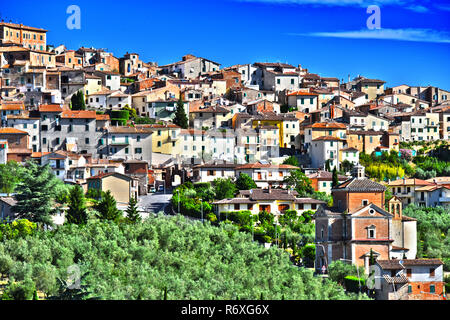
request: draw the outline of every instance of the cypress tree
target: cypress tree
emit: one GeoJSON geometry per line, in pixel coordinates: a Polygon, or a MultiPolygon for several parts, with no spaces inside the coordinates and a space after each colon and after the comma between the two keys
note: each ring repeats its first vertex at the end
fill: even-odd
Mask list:
{"type": "Polygon", "coordinates": [[[184,109],[184,103],[180,94],[180,97],[177,103],[176,111],[175,113],[175,117],[173,121],[173,123],[179,126],[184,129],[187,129],[189,124],[188,123],[188,119],[186,113],[184,109]]]}
{"type": "Polygon", "coordinates": [[[85,197],[83,191],[81,187],[77,185],[70,190],[69,197],[69,209],[66,216],[67,222],[77,224],[84,224],[88,221],[87,210],[85,203],[85,197]]]}
{"type": "Polygon", "coordinates": [[[336,166],[335,166],[332,173],[332,186],[333,188],[336,187],[339,183],[338,175],[336,166]]]}

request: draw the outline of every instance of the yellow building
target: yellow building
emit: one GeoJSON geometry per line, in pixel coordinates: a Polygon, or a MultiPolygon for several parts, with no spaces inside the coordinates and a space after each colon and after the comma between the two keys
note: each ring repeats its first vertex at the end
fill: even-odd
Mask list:
{"type": "Polygon", "coordinates": [[[385,81],[374,79],[362,79],[357,83],[356,88],[359,91],[365,94],[366,95],[366,99],[371,100],[376,99],[378,95],[379,96],[383,94],[384,94],[384,87],[385,81]]]}
{"type": "Polygon", "coordinates": [[[102,173],[96,176],[87,179],[87,186],[88,190],[91,189],[99,190],[105,192],[110,191],[112,195],[116,201],[118,207],[123,207],[127,205],[131,197],[137,197],[137,191],[133,186],[133,179],[123,174],[115,172],[110,173],[102,173]]]}
{"type": "Polygon", "coordinates": [[[152,152],[157,153],[166,154],[175,156],[180,155],[181,151],[181,143],[180,137],[181,127],[173,124],[151,124],[147,125],[136,125],[136,128],[149,128],[153,129],[152,140],[152,152]]]}
{"type": "Polygon", "coordinates": [[[83,92],[85,96],[91,95],[95,93],[100,92],[102,89],[102,79],[99,77],[91,75],[85,74],[86,83],[83,89],[83,92]]]}
{"type": "Polygon", "coordinates": [[[281,148],[287,148],[300,149],[300,123],[299,119],[292,114],[286,115],[278,115],[274,113],[266,113],[253,117],[252,122],[252,128],[256,129],[255,128],[264,126],[277,127],[279,130],[279,143],[281,148]]]}

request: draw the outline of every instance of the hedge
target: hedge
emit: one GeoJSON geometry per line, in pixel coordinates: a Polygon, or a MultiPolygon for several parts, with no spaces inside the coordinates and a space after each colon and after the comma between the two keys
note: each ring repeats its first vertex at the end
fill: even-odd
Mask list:
{"type": "Polygon", "coordinates": [[[111,111],[111,118],[114,119],[122,119],[129,120],[129,111],[127,110],[115,110],[111,111]]]}
{"type": "Polygon", "coordinates": [[[359,278],[355,276],[346,276],[344,279],[344,285],[347,291],[358,293],[356,292],[360,292],[360,284],[361,286],[361,291],[364,289],[366,282],[364,278],[359,278]]]}

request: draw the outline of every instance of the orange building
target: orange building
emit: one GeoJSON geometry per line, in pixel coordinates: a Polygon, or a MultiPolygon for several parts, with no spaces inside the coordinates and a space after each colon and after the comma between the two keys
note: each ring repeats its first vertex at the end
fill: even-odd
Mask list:
{"type": "Polygon", "coordinates": [[[7,23],[2,21],[0,24],[0,43],[2,46],[9,45],[19,45],[25,47],[29,49],[45,51],[46,49],[46,36],[47,30],[22,25],[22,24],[7,23]]]}

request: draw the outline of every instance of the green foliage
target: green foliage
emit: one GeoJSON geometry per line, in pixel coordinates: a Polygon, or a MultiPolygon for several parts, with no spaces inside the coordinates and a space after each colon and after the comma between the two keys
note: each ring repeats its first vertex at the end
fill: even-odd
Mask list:
{"type": "Polygon", "coordinates": [[[128,118],[127,119],[125,114],[124,114],[117,118],[123,118],[128,120],[130,118],[133,119],[134,119],[138,116],[137,115],[136,109],[133,108],[127,105],[126,105],[121,109],[128,112],[129,118],[128,118]]]}
{"type": "Polygon", "coordinates": [[[238,190],[247,190],[256,189],[257,187],[256,183],[254,181],[248,174],[242,173],[241,173],[237,179],[235,184],[238,190]]]}
{"type": "Polygon", "coordinates": [[[27,278],[27,279],[18,282],[10,281],[5,289],[1,300],[33,300],[34,293],[36,290],[35,284],[31,279],[27,278]]]}
{"type": "Polygon", "coordinates": [[[84,94],[82,90],[80,90],[71,96],[71,109],[74,110],[86,110],[86,106],[85,101],[84,94]]]}
{"type": "Polygon", "coordinates": [[[366,284],[366,282],[364,278],[359,278],[356,276],[346,276],[344,279],[344,285],[347,291],[353,292],[356,293],[361,292],[363,291],[366,284]]]}
{"type": "Polygon", "coordinates": [[[299,163],[297,157],[293,156],[291,156],[289,157],[283,161],[283,164],[291,165],[294,166],[299,167],[299,163]]]}
{"type": "Polygon", "coordinates": [[[130,221],[134,223],[140,221],[141,221],[141,217],[138,211],[138,207],[137,204],[138,202],[136,198],[132,197],[131,197],[129,201],[127,211],[126,209],[127,219],[130,221]]]}
{"type": "Polygon", "coordinates": [[[16,205],[11,208],[16,213],[19,219],[27,219],[33,222],[41,223],[52,226],[53,224],[51,216],[54,212],[53,204],[54,206],[54,198],[59,181],[54,175],[48,165],[44,166],[41,166],[31,161],[29,161],[21,182],[18,184],[17,191],[15,198],[17,201],[16,205]]]}
{"type": "Polygon", "coordinates": [[[314,191],[311,184],[311,180],[299,169],[295,170],[291,170],[290,175],[284,178],[284,182],[286,183],[288,187],[293,187],[298,193],[300,197],[302,197],[307,196],[313,193],[314,191]]]}
{"type": "Polygon", "coordinates": [[[351,162],[347,160],[345,160],[341,162],[341,169],[345,172],[351,172],[353,170],[354,164],[351,162]]]}
{"type": "Polygon", "coordinates": [[[417,258],[438,258],[443,260],[444,264],[444,270],[450,271],[450,212],[449,208],[439,207],[422,207],[412,204],[403,209],[403,215],[417,219],[417,229],[418,247],[417,258]]]}
{"type": "Polygon", "coordinates": [[[337,167],[334,167],[332,173],[332,188],[337,187],[335,186],[339,185],[339,181],[338,176],[337,167]]]}
{"type": "Polygon", "coordinates": [[[173,120],[173,123],[179,126],[184,129],[187,129],[189,125],[188,120],[186,113],[184,109],[184,103],[180,95],[179,101],[178,99],[175,115],[175,116],[173,120]]]}
{"type": "Polygon", "coordinates": [[[230,178],[218,178],[213,181],[213,182],[216,198],[218,200],[220,200],[228,198],[234,198],[236,191],[237,193],[236,185],[232,179],[230,178]]]}
{"type": "Polygon", "coordinates": [[[392,150],[389,152],[382,152],[381,156],[377,156],[374,152],[371,156],[364,153],[360,153],[360,162],[365,168],[366,174],[371,178],[380,181],[395,180],[399,178],[403,178],[407,173],[411,175],[414,171],[407,161],[401,158],[396,150],[392,150]]]}
{"type": "Polygon", "coordinates": [[[85,224],[88,220],[88,216],[83,189],[77,185],[70,190],[68,204],[69,208],[66,214],[66,219],[67,223],[81,224],[85,224]]]}
{"type": "MultiPolygon", "coordinates": [[[[356,266],[339,260],[337,260],[330,263],[329,262],[328,269],[328,274],[330,279],[342,285],[345,285],[344,282],[345,277],[350,276],[358,276],[358,271],[356,266]]],[[[359,267],[359,274],[360,276],[364,275],[364,271],[365,272],[363,267],[359,267]]]]}
{"type": "Polygon", "coordinates": [[[428,156],[418,156],[413,159],[414,164],[417,166],[416,173],[415,177],[422,179],[428,179],[436,177],[445,176],[450,176],[450,161],[441,161],[436,158],[428,156]]]}
{"type": "Polygon", "coordinates": [[[9,161],[5,164],[0,164],[0,192],[9,194],[13,193],[16,187],[21,180],[24,173],[24,168],[20,164],[15,161],[9,161]]]}
{"type": "Polygon", "coordinates": [[[109,189],[105,194],[104,192],[101,199],[94,207],[99,213],[100,218],[106,220],[115,221],[119,221],[119,220],[122,216],[122,215],[121,211],[117,209],[117,205],[116,202],[109,189]]]}
{"type": "Polygon", "coordinates": [[[315,244],[311,243],[309,244],[307,244],[302,248],[301,253],[302,258],[306,261],[305,262],[306,267],[314,267],[315,256],[316,252],[316,248],[315,244]]]}
{"type": "Polygon", "coordinates": [[[104,193],[99,189],[95,189],[92,188],[88,189],[85,196],[86,196],[86,198],[98,200],[99,199],[102,197],[102,193],[104,193]]]}
{"type": "Polygon", "coordinates": [[[134,123],[137,124],[154,124],[156,123],[155,119],[152,119],[148,117],[135,117],[134,119],[134,123]]]}
{"type": "Polygon", "coordinates": [[[121,109],[123,110],[112,110],[110,115],[111,119],[118,119],[129,120],[130,116],[130,114],[129,110],[125,109],[121,109]]]}
{"type": "MultiPolygon", "coordinates": [[[[81,280],[82,286],[77,292],[67,292],[67,285],[63,283],[51,289],[49,293],[51,299],[84,299],[94,296],[109,300],[132,300],[137,299],[160,300],[164,291],[171,300],[194,300],[215,298],[219,300],[250,299],[259,299],[262,292],[264,299],[277,300],[284,298],[288,300],[315,299],[326,300],[345,299],[367,299],[366,296],[347,295],[336,283],[315,278],[310,270],[300,268],[293,268],[288,254],[277,248],[267,249],[253,242],[249,234],[238,232],[237,228],[228,224],[222,224],[218,227],[187,220],[179,217],[151,217],[140,224],[116,224],[109,221],[90,220],[86,226],[64,225],[53,231],[40,231],[37,235],[23,239],[6,240],[0,243],[0,252],[14,260],[15,269],[8,272],[10,279],[14,274],[17,282],[25,282],[27,278],[37,283],[39,273],[34,272],[36,265],[52,266],[57,279],[65,279],[67,275],[67,267],[74,264],[76,256],[82,274],[89,269],[89,273],[81,280]]],[[[29,293],[21,295],[25,298],[32,298],[35,288],[30,285],[29,293]]]]}
{"type": "Polygon", "coordinates": [[[10,223],[0,224],[0,239],[10,239],[23,238],[27,236],[31,235],[35,232],[37,228],[36,224],[25,219],[18,219],[20,220],[15,220],[10,223]]]}

